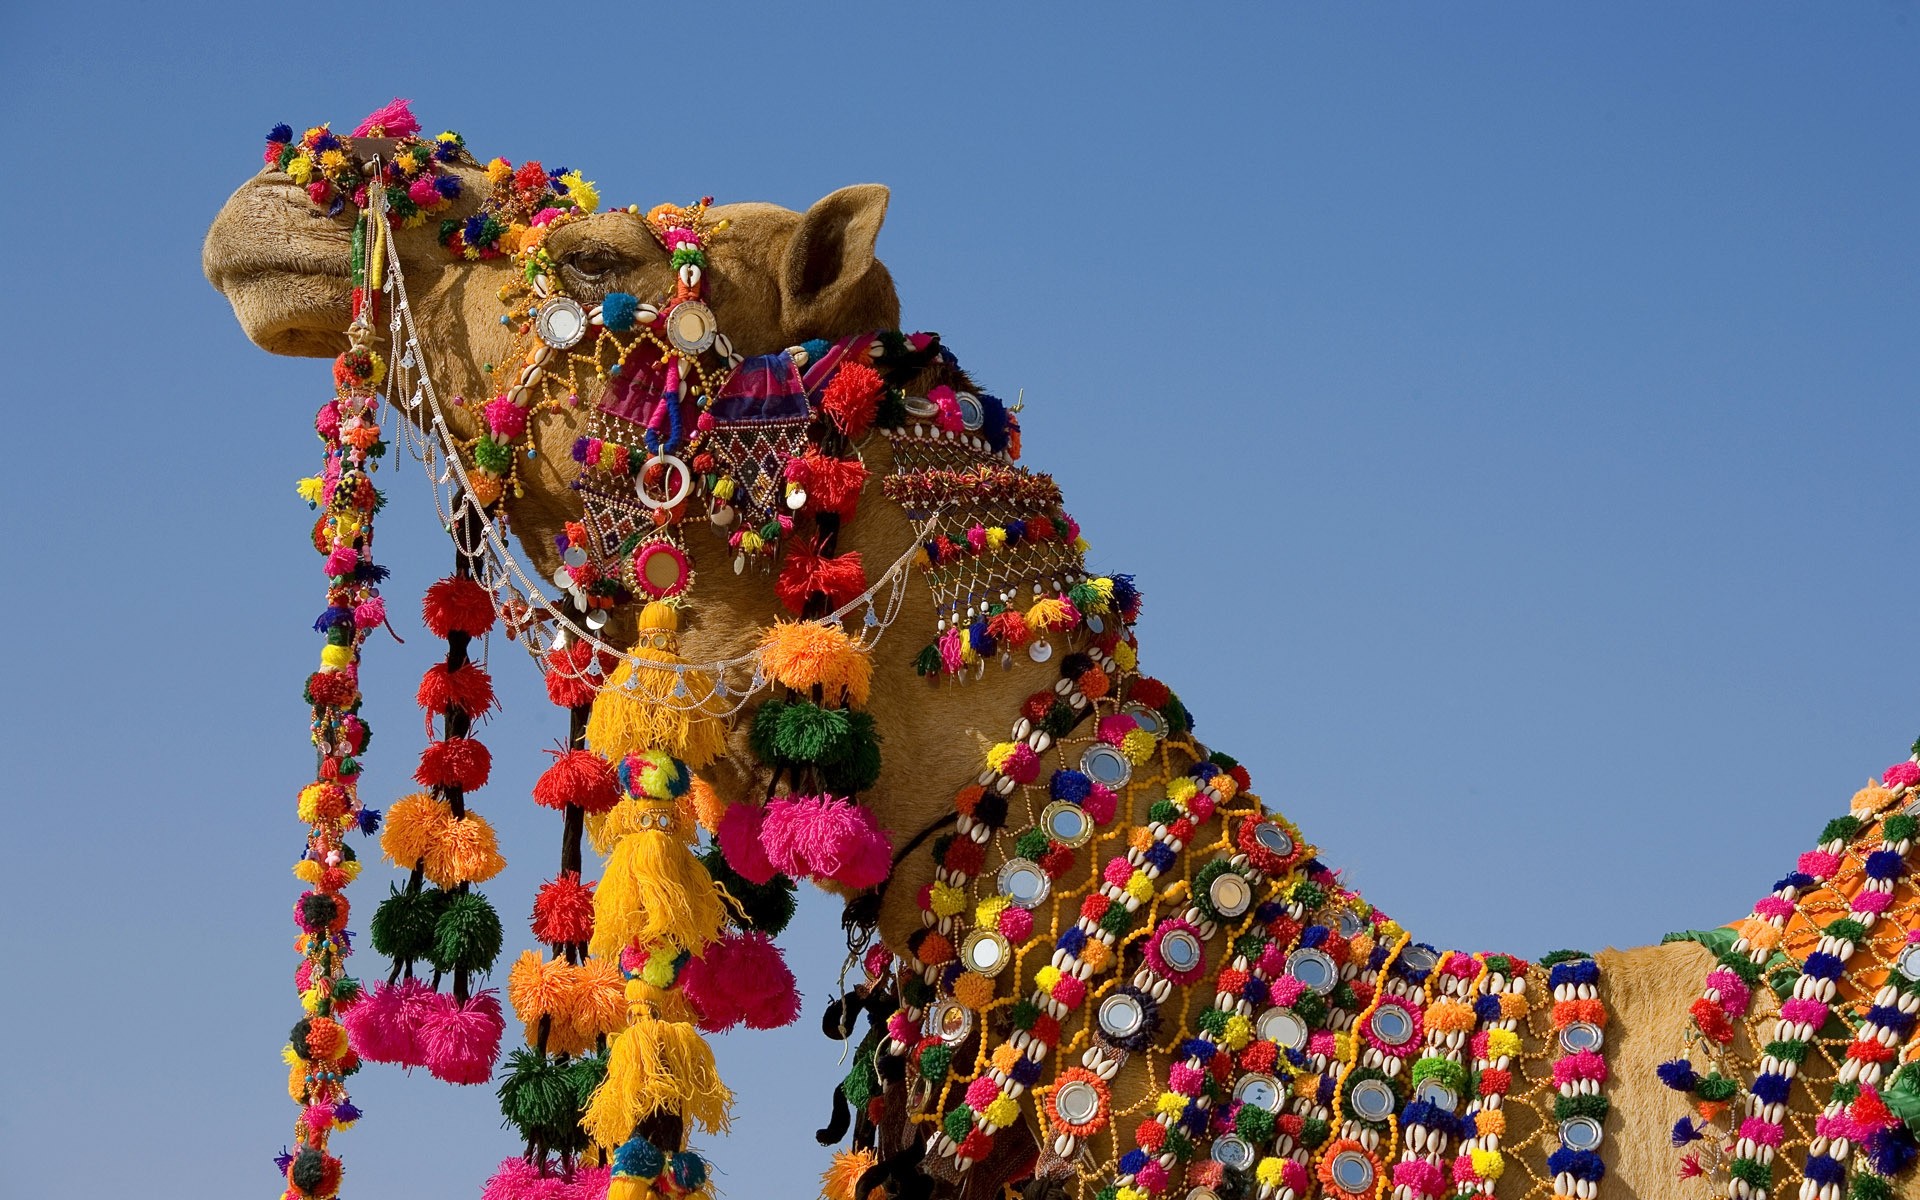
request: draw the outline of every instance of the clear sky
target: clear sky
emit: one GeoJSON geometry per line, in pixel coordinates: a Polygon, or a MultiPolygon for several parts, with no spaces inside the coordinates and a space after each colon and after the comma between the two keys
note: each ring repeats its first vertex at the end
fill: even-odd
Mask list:
{"type": "MultiPolygon", "coordinates": [[[[580,167],[616,203],[714,196],[804,205],[842,184],[877,179],[894,189],[881,251],[899,281],[909,327],[935,329],[998,395],[1025,393],[1028,462],[1058,476],[1103,568],[1135,572],[1148,598],[1142,659],[1371,899],[1436,943],[1520,953],[1632,943],[1740,916],[1859,784],[1920,734],[1916,679],[1914,402],[1920,378],[1920,40],[1911,3],[1851,4],[540,6],[13,5],[0,44],[0,107],[14,174],[0,196],[8,242],[5,517],[0,963],[0,1196],[269,1197],[293,1116],[277,1051],[292,1021],[293,794],[310,768],[300,696],[321,591],[293,481],[318,461],[307,420],[328,389],[326,364],[258,353],[199,274],[200,237],[276,122],[349,124],[396,93],[479,152],[580,167]]],[[[794,1030],[718,1039],[740,1106],[734,1137],[708,1145],[731,1197],[808,1197],[837,1049],[816,1032],[838,954],[833,905],[815,899],[785,939],[808,1003],[794,1030]]],[[[355,1082],[366,1121],[339,1140],[352,1198],[468,1197],[511,1145],[489,1094],[370,1067],[355,1082]]],[[[369,799],[398,794],[420,740],[410,689],[432,651],[411,602],[449,559],[418,478],[396,474],[379,539],[406,645],[371,644],[369,799]]],[[[512,867],[490,886],[517,950],[531,940],[518,918],[552,861],[557,824],[525,796],[556,725],[529,666],[503,655],[494,782],[475,802],[500,827],[512,867]]],[[[389,875],[373,866],[354,890],[360,929],[389,875]]]]}

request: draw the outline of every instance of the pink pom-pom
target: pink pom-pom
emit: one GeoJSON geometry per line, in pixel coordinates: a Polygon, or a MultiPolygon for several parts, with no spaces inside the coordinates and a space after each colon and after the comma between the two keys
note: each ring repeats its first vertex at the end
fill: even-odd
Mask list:
{"type": "Polygon", "coordinates": [[[517,441],[524,433],[527,425],[528,411],[505,396],[500,396],[488,402],[484,407],[483,411],[489,426],[497,440],[508,442],[517,441]]]}
{"type": "Polygon", "coordinates": [[[1070,1009],[1077,1008],[1086,997],[1086,983],[1076,976],[1063,974],[1055,983],[1051,991],[1052,999],[1070,1009]]]}
{"type": "Polygon", "coordinates": [[[1810,1024],[1817,1027],[1824,1023],[1829,1014],[1829,1006],[1821,1001],[1806,997],[1794,997],[1783,1002],[1780,1011],[1780,1019],[1797,1024],[1810,1024]]]}
{"type": "Polygon", "coordinates": [[[1215,803],[1213,797],[1205,791],[1200,791],[1190,798],[1187,805],[1188,811],[1197,821],[1204,822],[1210,819],[1215,809],[1215,803]]]}
{"type": "Polygon", "coordinates": [[[1884,912],[1892,902],[1895,894],[1891,892],[1871,891],[1863,890],[1853,897],[1851,904],[1852,911],[1878,914],[1884,912]]]}
{"type": "Polygon", "coordinates": [[[353,137],[378,136],[392,138],[404,138],[418,135],[422,127],[410,108],[410,100],[395,98],[368,115],[353,131],[353,137]]]}
{"type": "Polygon", "coordinates": [[[1108,861],[1103,870],[1103,878],[1106,883],[1117,888],[1124,888],[1134,874],[1134,866],[1124,857],[1116,856],[1108,861]]]}
{"type": "Polygon", "coordinates": [[[1336,1053],[1336,1034],[1330,1030],[1320,1030],[1312,1033],[1309,1038],[1307,1050],[1309,1054],[1330,1058],[1334,1057],[1336,1053]]]}
{"type": "Polygon", "coordinates": [[[576,1167],[573,1181],[555,1196],[555,1200],[607,1200],[611,1183],[610,1166],[576,1167]]]}
{"type": "Polygon", "coordinates": [[[1105,824],[1113,819],[1117,804],[1117,796],[1110,788],[1098,783],[1094,783],[1089,793],[1082,802],[1083,809],[1099,824],[1105,824]]]}
{"type": "Polygon", "coordinates": [[[1169,1178],[1167,1170],[1157,1159],[1148,1162],[1136,1172],[1135,1178],[1139,1185],[1151,1194],[1157,1194],[1166,1188],[1169,1178]]]}
{"type": "Polygon", "coordinates": [[[1749,1117],[1742,1122],[1738,1132],[1739,1137],[1749,1139],[1757,1143],[1772,1146],[1780,1145],[1783,1135],[1783,1129],[1781,1125],[1755,1117],[1749,1117]]]}
{"type": "Polygon", "coordinates": [[[343,576],[351,574],[359,563],[359,551],[352,547],[340,546],[333,549],[327,556],[325,567],[325,573],[330,576],[343,576]]]}
{"type": "Polygon", "coordinates": [[[1828,878],[1838,869],[1841,860],[1838,854],[1820,850],[1805,851],[1799,856],[1797,864],[1799,871],[1820,880],[1828,878]]]}
{"type": "Polygon", "coordinates": [[[743,1022],[753,1029],[775,1028],[791,1023],[798,1015],[800,1003],[795,981],[779,950],[763,932],[750,932],[729,932],[688,963],[681,977],[681,987],[700,1016],[700,1027],[709,1032],[720,1032],[743,1022]]]}
{"type": "Polygon", "coordinates": [[[1782,919],[1790,916],[1794,910],[1794,904],[1783,897],[1770,894],[1755,902],[1754,911],[1757,915],[1770,920],[1782,919]]]}
{"type": "Polygon", "coordinates": [[[966,1095],[967,1103],[976,1110],[984,1109],[1000,1096],[1000,1088],[989,1076],[982,1075],[974,1080],[969,1085],[966,1095]]]}
{"type": "Polygon", "coordinates": [[[1202,1070],[1187,1063],[1176,1063],[1169,1068],[1168,1083],[1169,1090],[1187,1096],[1198,1095],[1206,1076],[1202,1070]]]}
{"type": "Polygon", "coordinates": [[[845,799],[824,795],[778,799],[768,804],[761,829],[761,843],[772,866],[790,876],[829,880],[856,890],[873,886],[884,880],[891,872],[891,846],[872,812],[845,799]]]}
{"type": "Polygon", "coordinates": [[[753,884],[767,884],[777,872],[761,841],[764,810],[750,803],[738,803],[729,807],[722,818],[716,835],[727,863],[735,872],[753,884]]]}
{"type": "Polygon", "coordinates": [[[1124,714],[1111,714],[1100,719],[1097,728],[1097,736],[1099,740],[1110,745],[1118,746],[1127,734],[1139,729],[1138,723],[1132,716],[1124,714]]]}
{"type": "Polygon", "coordinates": [[[1889,788],[1896,789],[1914,786],[1920,783],[1920,764],[1912,761],[1901,761],[1887,768],[1883,775],[1883,784],[1889,788]]]}
{"type": "Polygon", "coordinates": [[[1307,1194],[1309,1186],[1309,1174],[1305,1163],[1292,1159],[1285,1159],[1283,1165],[1283,1184],[1292,1189],[1299,1195],[1307,1194]]]}
{"type": "Polygon", "coordinates": [[[571,1186],[557,1170],[544,1176],[536,1165],[518,1156],[504,1161],[484,1186],[481,1200],[565,1200],[572,1195],[571,1186]]]}
{"type": "MultiPolygon", "coordinates": [[[[1394,1164],[1393,1180],[1396,1187],[1405,1187],[1417,1196],[1429,1198],[1441,1196],[1445,1183],[1444,1173],[1438,1164],[1421,1159],[1414,1159],[1394,1164]]],[[[1287,1160],[1287,1166],[1298,1166],[1293,1161],[1287,1160]]]]}
{"type": "Polygon", "coordinates": [[[863,960],[863,969],[869,979],[878,979],[892,970],[894,963],[893,954],[884,944],[876,941],[867,951],[863,960]]]}
{"type": "Polygon", "coordinates": [[[927,399],[935,404],[938,410],[934,418],[935,425],[945,432],[960,433],[964,427],[963,415],[955,393],[952,388],[942,385],[929,390],[927,399]]]}
{"type": "Polygon", "coordinates": [[[300,992],[306,992],[311,985],[313,966],[312,959],[303,959],[296,967],[295,974],[296,990],[300,992]]]}
{"type": "Polygon", "coordinates": [[[416,205],[424,209],[431,209],[440,203],[441,199],[432,176],[422,175],[414,180],[408,189],[408,197],[416,205]]]}
{"type": "Polygon", "coordinates": [[[1270,998],[1275,1005],[1285,1006],[1297,1001],[1305,989],[1305,985],[1299,980],[1289,975],[1275,978],[1270,988],[1270,998]]]}
{"type": "Polygon", "coordinates": [[[472,996],[464,1006],[456,1006],[448,997],[444,1006],[421,1024],[419,1038],[427,1068],[437,1078],[453,1084],[484,1084],[490,1080],[505,1023],[495,992],[487,990],[472,996]]]}
{"type": "Polygon", "coordinates": [[[890,1037],[897,1041],[910,1045],[914,1044],[920,1037],[919,1030],[913,1019],[908,1016],[906,1010],[902,1009],[895,1012],[888,1020],[888,1032],[890,1037]]]}
{"type": "Polygon", "coordinates": [[[1000,767],[1000,773],[1021,785],[1031,784],[1037,776],[1041,764],[1037,752],[1027,743],[1019,743],[1000,767]]]}
{"type": "Polygon", "coordinates": [[[352,1048],[366,1061],[412,1067],[424,1064],[416,1041],[420,1020],[436,1002],[432,991],[421,981],[410,979],[397,984],[380,984],[369,991],[342,1018],[352,1048]]]}
{"type": "Polygon", "coordinates": [[[335,402],[329,401],[317,410],[314,423],[316,432],[321,438],[330,441],[337,440],[340,430],[340,416],[335,402]]]}
{"type": "Polygon", "coordinates": [[[1010,905],[1000,913],[998,920],[999,931],[1012,942],[1017,944],[1023,942],[1031,935],[1034,924],[1032,913],[1028,910],[1018,906],[1010,905]]]}
{"type": "Polygon", "coordinates": [[[358,604],[354,611],[354,625],[360,629],[373,629],[384,623],[385,619],[384,601],[377,595],[358,604]]]}
{"type": "Polygon", "coordinates": [[[313,1136],[317,1137],[324,1136],[333,1123],[334,1107],[329,1104],[314,1104],[305,1108],[302,1114],[302,1121],[313,1136]]]}

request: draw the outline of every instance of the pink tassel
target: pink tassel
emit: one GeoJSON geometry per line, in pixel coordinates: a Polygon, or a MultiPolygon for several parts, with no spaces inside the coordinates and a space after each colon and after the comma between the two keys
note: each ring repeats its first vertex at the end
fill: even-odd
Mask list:
{"type": "Polygon", "coordinates": [[[822,796],[777,799],[767,806],[760,840],[773,867],[791,876],[830,880],[856,890],[874,886],[891,874],[891,844],[870,811],[844,799],[822,796]]]}
{"type": "Polygon", "coordinates": [[[354,611],[354,623],[357,628],[364,629],[378,628],[385,620],[384,600],[375,595],[357,605],[354,611]]]}
{"type": "Polygon", "coordinates": [[[356,126],[351,136],[357,137],[376,136],[399,138],[415,136],[419,134],[421,127],[410,106],[410,100],[395,98],[370,114],[356,126]]]}
{"type": "Polygon", "coordinates": [[[574,1180],[557,1196],[555,1200],[606,1200],[610,1188],[611,1170],[609,1166],[577,1168],[575,1173],[574,1180]]]}
{"type": "Polygon", "coordinates": [[[341,1018],[352,1047],[364,1061],[411,1067],[420,1063],[415,1042],[419,1011],[415,996],[432,995],[419,980],[406,980],[399,984],[384,984],[374,987],[341,1018]]]}
{"type": "Polygon", "coordinates": [[[763,932],[729,932],[687,964],[680,984],[700,1015],[700,1028],[709,1032],[721,1032],[743,1022],[753,1029],[771,1029],[789,1024],[798,1017],[800,1002],[795,979],[777,946],[763,932]]]}
{"type": "Polygon", "coordinates": [[[484,1084],[490,1080],[504,1027],[504,1021],[497,997],[492,990],[485,990],[471,997],[464,1007],[456,1007],[449,996],[442,1008],[421,1025],[418,1037],[428,1069],[437,1078],[453,1084],[484,1084]]]}
{"type": "Polygon", "coordinates": [[[767,884],[777,872],[761,842],[764,812],[750,802],[731,805],[721,820],[717,835],[725,860],[734,871],[753,884],[767,884]]]}

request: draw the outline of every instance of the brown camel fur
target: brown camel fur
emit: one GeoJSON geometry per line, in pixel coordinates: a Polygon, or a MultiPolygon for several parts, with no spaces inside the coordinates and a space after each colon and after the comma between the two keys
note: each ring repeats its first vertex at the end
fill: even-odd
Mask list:
{"type": "MultiPolygon", "coordinates": [[[[771,352],[814,337],[830,338],[899,325],[899,305],[890,275],[873,254],[889,193],[876,184],[834,192],[803,214],[766,204],[729,204],[714,211],[732,224],[711,246],[710,295],[722,328],[745,356],[771,352]]],[[[936,619],[927,589],[911,586],[897,631],[877,644],[871,707],[886,748],[884,772],[869,801],[899,843],[951,811],[953,792],[976,774],[984,747],[1001,739],[1024,697],[1053,682],[1055,667],[1025,661],[970,686],[927,686],[910,664],[936,619]]],[[[247,337],[274,353],[322,357],[343,350],[349,311],[348,220],[323,217],[287,177],[267,169],[243,185],[223,207],[204,244],[205,274],[229,299],[247,337]]],[[[1667,1130],[1686,1110],[1684,1099],[1656,1082],[1653,1065],[1675,1052],[1712,957],[1701,946],[1680,943],[1602,952],[1603,988],[1611,1013],[1607,1044],[1613,1112],[1607,1123],[1605,1196],[1705,1195],[1702,1185],[1676,1183],[1667,1130]]],[[[396,243],[431,368],[443,395],[488,396],[483,367],[508,349],[496,293],[513,269],[505,262],[451,261],[428,228],[400,232],[396,243]]],[[[547,243],[574,296],[618,290],[647,298],[670,290],[672,273],[665,254],[630,216],[614,212],[564,226],[547,243]]],[[[695,589],[684,650],[690,659],[716,659],[748,650],[779,611],[766,574],[725,570],[719,544],[694,534],[693,551],[709,550],[695,589]]],[[[585,408],[538,424],[539,457],[521,470],[527,494],[508,508],[524,552],[543,577],[558,565],[552,537],[579,505],[568,486],[575,467],[568,450],[585,423],[585,408]]],[[[861,550],[869,564],[889,564],[915,539],[906,515],[870,482],[857,517],[841,535],[841,549],[861,550]]],[[[906,857],[885,895],[881,935],[898,952],[919,923],[914,894],[932,875],[932,863],[923,851],[906,857]]],[[[1499,1196],[1545,1195],[1538,1177],[1552,1138],[1525,1143],[1526,1119],[1515,1118],[1504,1141],[1510,1163],[1499,1196]]],[[[709,773],[723,795],[742,796],[759,768],[742,743],[709,773]]],[[[876,436],[861,448],[876,481],[887,473],[889,446],[876,436]]],[[[485,181],[467,167],[467,196],[485,195],[485,181]]],[[[1124,1101],[1142,1082],[1123,1076],[1116,1090],[1124,1101]]],[[[471,411],[455,409],[449,419],[471,424],[471,411]]],[[[1920,1196],[1910,1177],[1900,1194],[1920,1196]]]]}

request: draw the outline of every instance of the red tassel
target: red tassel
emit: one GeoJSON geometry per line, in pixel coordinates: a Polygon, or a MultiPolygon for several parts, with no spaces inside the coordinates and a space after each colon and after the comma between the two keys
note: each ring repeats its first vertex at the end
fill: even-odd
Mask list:
{"type": "Polygon", "coordinates": [[[856,459],[844,460],[813,452],[789,461],[785,472],[786,478],[804,488],[808,496],[808,508],[814,511],[828,511],[836,513],[844,520],[853,518],[868,473],[863,464],[856,459]]]}
{"type": "Polygon", "coordinates": [[[556,761],[541,776],[534,786],[533,797],[538,804],[560,811],[571,805],[590,813],[600,813],[612,808],[619,800],[618,780],[611,766],[593,752],[582,748],[556,754],[556,761]]]}
{"type": "Polygon", "coordinates": [[[416,694],[416,702],[429,713],[444,714],[456,707],[470,716],[478,716],[492,708],[495,697],[490,677],[484,669],[470,661],[451,671],[442,663],[436,663],[425,672],[416,694]]]}
{"type": "Polygon", "coordinates": [[[536,894],[530,928],[537,940],[550,945],[582,944],[591,941],[593,925],[593,884],[581,884],[578,873],[569,871],[542,885],[536,894]]]}
{"type": "Polygon", "coordinates": [[[472,579],[454,576],[441,579],[430,586],[423,599],[422,610],[423,621],[436,637],[444,638],[454,631],[477,637],[489,632],[495,620],[494,604],[491,596],[472,579]]]}
{"type": "Polygon", "coordinates": [[[827,559],[820,555],[817,543],[810,541],[797,544],[789,550],[775,583],[776,594],[786,608],[797,616],[803,612],[808,598],[816,591],[827,595],[830,609],[837,609],[864,592],[867,584],[859,552],[855,551],[827,559]]]}
{"type": "Polygon", "coordinates": [[[591,704],[604,681],[604,675],[596,671],[592,644],[582,641],[575,641],[565,648],[552,651],[544,659],[546,688],[550,701],[559,707],[572,708],[591,704]]]}
{"type": "Polygon", "coordinates": [[[884,382],[879,373],[865,363],[851,361],[841,366],[827,386],[820,405],[850,441],[858,442],[871,428],[884,387],[884,382]]]}
{"type": "Polygon", "coordinates": [[[482,743],[472,738],[453,738],[430,743],[424,748],[414,778],[423,787],[459,786],[464,791],[472,791],[484,786],[490,774],[490,753],[482,743]]]}

